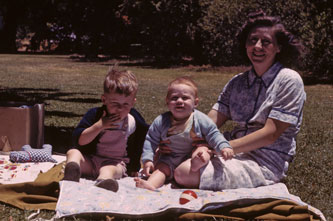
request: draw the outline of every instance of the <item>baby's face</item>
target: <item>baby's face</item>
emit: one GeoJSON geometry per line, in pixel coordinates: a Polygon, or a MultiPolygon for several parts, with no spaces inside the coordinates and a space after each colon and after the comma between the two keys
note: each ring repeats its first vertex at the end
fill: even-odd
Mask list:
{"type": "Polygon", "coordinates": [[[195,97],[195,93],[192,87],[189,86],[185,84],[173,84],[169,89],[168,98],[167,96],[166,101],[168,108],[171,112],[176,120],[181,120],[186,118],[189,117],[198,103],[198,98],[195,97]]]}
{"type": "Polygon", "coordinates": [[[133,107],[136,100],[134,93],[128,96],[124,95],[125,94],[120,94],[113,92],[109,92],[111,93],[104,93],[102,96],[102,101],[106,108],[109,115],[117,115],[121,118],[119,119],[122,120],[129,114],[131,108],[133,107]]]}

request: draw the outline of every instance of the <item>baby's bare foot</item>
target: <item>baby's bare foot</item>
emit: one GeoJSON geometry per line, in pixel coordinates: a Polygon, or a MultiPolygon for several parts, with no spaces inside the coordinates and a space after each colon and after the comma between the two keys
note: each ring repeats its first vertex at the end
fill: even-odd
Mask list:
{"type": "Polygon", "coordinates": [[[156,188],[147,181],[136,177],[135,179],[134,177],[135,184],[136,182],[136,187],[150,190],[156,190],[156,188]]]}

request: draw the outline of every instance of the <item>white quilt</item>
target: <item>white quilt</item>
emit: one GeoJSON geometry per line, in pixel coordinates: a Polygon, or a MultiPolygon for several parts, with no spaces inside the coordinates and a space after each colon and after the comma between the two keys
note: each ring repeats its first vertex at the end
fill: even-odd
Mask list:
{"type": "Polygon", "coordinates": [[[176,210],[182,212],[204,212],[208,210],[222,207],[233,203],[239,205],[243,203],[247,203],[261,199],[272,198],[289,200],[295,202],[300,205],[307,205],[310,210],[325,220],[325,218],[319,210],[301,201],[300,198],[289,193],[287,187],[282,183],[278,183],[273,185],[247,189],[246,188],[240,189],[227,190],[218,192],[199,190],[194,190],[199,197],[182,206],[179,202],[179,197],[185,189],[172,189],[170,184],[162,187],[156,191],[152,191],[138,188],[136,188],[133,178],[128,177],[119,180],[119,191],[115,193],[93,186],[94,182],[89,180],[81,179],[80,183],[69,181],[60,181],[60,194],[56,208],[56,218],[81,214],[90,214],[94,213],[111,214],[121,217],[127,218],[144,217],[150,217],[153,215],[162,214],[170,210],[176,210]]]}

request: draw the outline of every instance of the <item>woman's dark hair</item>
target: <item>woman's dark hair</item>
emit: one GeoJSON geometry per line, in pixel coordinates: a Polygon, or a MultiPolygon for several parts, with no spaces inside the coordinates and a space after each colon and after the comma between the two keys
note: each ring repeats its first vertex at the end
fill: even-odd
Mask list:
{"type": "Polygon", "coordinates": [[[239,47],[239,51],[242,57],[243,56],[247,63],[251,63],[247,56],[246,49],[246,44],[247,38],[249,34],[254,28],[259,27],[272,27],[274,31],[277,43],[280,47],[280,52],[276,56],[276,61],[278,61],[285,65],[293,65],[303,53],[303,46],[301,42],[292,34],[286,30],[284,26],[281,22],[279,17],[267,16],[263,11],[259,11],[254,13],[250,13],[248,17],[248,21],[243,25],[238,35],[239,47]]]}

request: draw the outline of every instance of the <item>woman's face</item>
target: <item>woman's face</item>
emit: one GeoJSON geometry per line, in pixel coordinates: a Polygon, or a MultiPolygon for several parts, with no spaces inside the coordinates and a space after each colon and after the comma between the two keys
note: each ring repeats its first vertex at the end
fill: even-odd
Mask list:
{"type": "Polygon", "coordinates": [[[280,48],[278,44],[272,27],[254,27],[250,32],[247,38],[246,47],[247,55],[256,70],[256,68],[262,69],[265,71],[275,62],[275,58],[276,54],[280,52],[280,48]]]}

